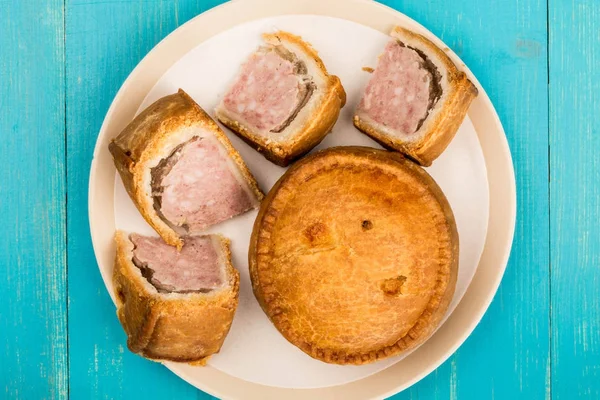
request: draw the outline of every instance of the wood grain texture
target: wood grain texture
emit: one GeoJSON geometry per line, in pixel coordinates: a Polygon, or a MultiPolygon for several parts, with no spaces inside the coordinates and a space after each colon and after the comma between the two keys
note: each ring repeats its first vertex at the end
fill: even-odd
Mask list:
{"type": "Polygon", "coordinates": [[[66,288],[64,124],[64,61],[63,0],[42,0],[35,2],[1,1],[0,48],[0,157],[1,162],[0,175],[0,282],[4,294],[0,309],[0,398],[7,399],[67,398],[68,391],[66,288]]]}
{"type": "Polygon", "coordinates": [[[514,244],[510,262],[496,298],[480,324],[458,352],[435,372],[408,390],[392,398],[399,399],[504,399],[512,398],[541,399],[549,397],[549,284],[548,117],[546,0],[514,1],[481,1],[445,0],[417,1],[385,0],[386,4],[417,20],[439,37],[462,58],[479,80],[494,104],[505,129],[511,149],[517,179],[518,213],[514,244]]]}
{"type": "Polygon", "coordinates": [[[129,73],[154,45],[183,22],[213,6],[214,2],[173,0],[151,1],[124,1],[92,2],[85,0],[68,0],[66,13],[67,79],[68,226],[69,288],[70,382],[71,396],[76,399],[114,399],[147,398],[208,399],[212,397],[195,389],[157,363],[150,362],[130,353],[125,347],[126,337],[116,317],[115,309],[101,279],[92,248],[87,215],[88,176],[95,142],[105,115],[114,96],[129,73]]]}
{"type": "Polygon", "coordinates": [[[554,399],[570,399],[577,398],[600,399],[600,127],[600,71],[600,4],[597,0],[549,1],[550,39],[550,110],[551,198],[552,329],[552,393],[554,399]]]}

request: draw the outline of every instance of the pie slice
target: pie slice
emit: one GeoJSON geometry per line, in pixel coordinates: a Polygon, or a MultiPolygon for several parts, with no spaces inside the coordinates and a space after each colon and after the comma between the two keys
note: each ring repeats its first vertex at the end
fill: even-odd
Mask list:
{"type": "Polygon", "coordinates": [[[434,332],[446,311],[453,295],[457,278],[459,246],[458,235],[452,211],[444,195],[433,179],[420,167],[400,154],[363,147],[340,147],[328,149],[307,157],[292,166],[279,180],[262,203],[252,234],[249,255],[250,275],[255,296],[274,325],[287,340],[314,358],[334,364],[364,364],[404,352],[423,342],[434,332]]]}
{"type": "Polygon", "coordinates": [[[286,32],[280,31],[275,33],[262,35],[266,43],[253,53],[243,65],[233,84],[216,110],[216,115],[219,120],[276,165],[285,166],[308,152],[322,140],[331,131],[346,100],[346,95],[339,78],[333,75],[329,75],[322,61],[311,45],[298,36],[286,32]]]}
{"type": "Polygon", "coordinates": [[[204,364],[209,356],[219,351],[230,328],[238,302],[239,272],[232,267],[228,240],[218,235],[187,237],[181,251],[165,243],[161,238],[130,234],[118,231],[116,235],[117,252],[113,277],[119,319],[128,337],[127,344],[131,351],[149,359],[204,364]]]}
{"type": "Polygon", "coordinates": [[[390,34],[391,39],[380,56],[375,70],[364,92],[354,117],[355,126],[385,147],[403,153],[423,166],[429,166],[444,151],[455,135],[463,120],[472,101],[478,94],[477,88],[440,48],[423,36],[401,27],[395,27],[390,34]]]}
{"type": "Polygon", "coordinates": [[[159,99],[140,114],[110,143],[109,149],[128,193],[144,218],[168,244],[181,248],[183,244],[182,236],[201,234],[206,228],[258,207],[263,195],[251,173],[238,153],[218,125],[183,90],[159,99]]]}

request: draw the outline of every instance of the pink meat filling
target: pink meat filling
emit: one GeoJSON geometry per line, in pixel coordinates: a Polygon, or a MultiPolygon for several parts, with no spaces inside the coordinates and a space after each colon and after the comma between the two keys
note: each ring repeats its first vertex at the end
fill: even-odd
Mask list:
{"type": "Polygon", "coordinates": [[[418,128],[421,121],[427,116],[429,108],[430,88],[432,81],[432,74],[423,66],[424,59],[414,50],[401,45],[393,39],[386,47],[384,52],[379,59],[377,67],[370,81],[367,86],[363,97],[359,105],[358,111],[367,114],[371,119],[392,129],[408,134],[414,133],[418,128]]]}
{"type": "Polygon", "coordinates": [[[180,158],[161,181],[162,191],[160,212],[172,224],[179,226],[186,226],[189,232],[196,232],[240,214],[252,208],[251,198],[233,173],[226,157],[220,150],[218,142],[214,138],[204,137],[189,142],[181,150],[180,158]]]}
{"type": "Polygon", "coordinates": [[[133,263],[142,270],[143,276],[160,291],[167,292],[209,291],[219,287],[223,284],[223,279],[217,253],[209,236],[186,238],[184,246],[180,252],[174,247],[168,245],[159,238],[142,236],[137,234],[133,234],[129,237],[135,247],[133,251],[133,263]]]}
{"type": "Polygon", "coordinates": [[[243,66],[237,80],[225,97],[223,103],[225,108],[230,112],[240,116],[249,124],[262,131],[273,131],[285,123],[297,108],[299,102],[300,84],[300,79],[296,73],[292,62],[283,58],[274,51],[254,53],[243,66]]]}

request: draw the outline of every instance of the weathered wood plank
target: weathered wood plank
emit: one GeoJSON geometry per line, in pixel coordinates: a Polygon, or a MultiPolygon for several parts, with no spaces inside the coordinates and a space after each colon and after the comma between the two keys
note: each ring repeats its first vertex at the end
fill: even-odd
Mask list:
{"type": "Polygon", "coordinates": [[[0,278],[4,295],[0,308],[0,398],[66,398],[68,393],[66,289],[65,185],[64,104],[64,0],[41,0],[36,2],[2,1],[0,32],[0,158],[3,162],[0,171],[0,278]]]}
{"type": "Polygon", "coordinates": [[[593,0],[549,1],[550,41],[550,142],[551,166],[550,199],[551,203],[552,323],[552,396],[557,399],[585,398],[590,399],[600,398],[600,230],[598,223],[600,216],[600,106],[600,2],[593,0]]]}
{"type": "Polygon", "coordinates": [[[129,73],[153,46],[179,25],[210,7],[214,2],[160,0],[150,1],[90,2],[85,0],[69,0],[67,4],[67,139],[68,163],[68,228],[69,286],[70,388],[72,397],[77,399],[154,398],[211,398],[178,378],[159,364],[147,361],[130,353],[125,346],[126,338],[115,316],[115,310],[101,279],[92,249],[87,216],[88,175],[95,142],[105,114],[118,89],[129,73]]]}
{"type": "Polygon", "coordinates": [[[512,256],[498,294],[481,323],[459,351],[434,373],[407,391],[394,397],[398,399],[468,399],[515,398],[539,399],[549,396],[549,283],[548,121],[546,0],[518,1],[487,1],[441,0],[419,1],[386,0],[385,3],[416,19],[445,41],[465,62],[479,79],[495,106],[508,136],[517,177],[518,217],[512,256]]]}

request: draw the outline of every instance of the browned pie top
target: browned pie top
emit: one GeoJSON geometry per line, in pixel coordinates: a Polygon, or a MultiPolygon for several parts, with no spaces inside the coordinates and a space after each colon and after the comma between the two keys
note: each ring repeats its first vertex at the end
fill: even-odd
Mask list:
{"type": "Polygon", "coordinates": [[[289,169],[273,188],[263,203],[255,225],[250,247],[250,270],[255,295],[274,324],[287,339],[313,357],[329,362],[361,364],[399,353],[425,340],[433,331],[442,317],[452,297],[456,280],[458,253],[458,238],[452,211],[440,189],[424,170],[396,153],[360,147],[340,147],[326,150],[306,158],[289,169]]]}

